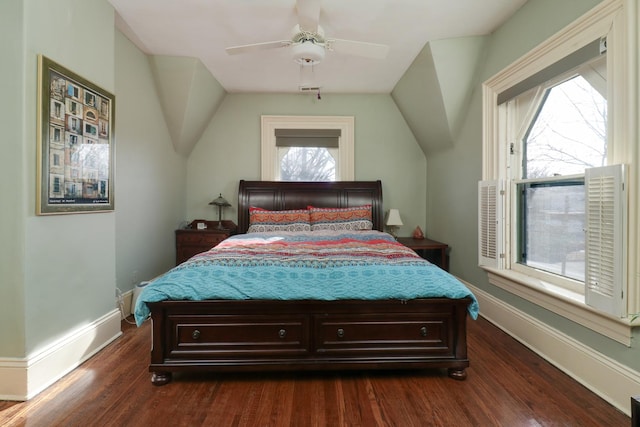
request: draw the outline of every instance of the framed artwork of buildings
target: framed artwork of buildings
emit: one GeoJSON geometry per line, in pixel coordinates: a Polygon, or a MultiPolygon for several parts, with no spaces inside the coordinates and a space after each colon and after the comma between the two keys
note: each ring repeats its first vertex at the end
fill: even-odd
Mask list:
{"type": "Polygon", "coordinates": [[[114,128],[115,96],[44,56],[38,55],[38,102],[37,193],[36,214],[42,215],[114,211],[114,161],[115,149],[114,128]]]}

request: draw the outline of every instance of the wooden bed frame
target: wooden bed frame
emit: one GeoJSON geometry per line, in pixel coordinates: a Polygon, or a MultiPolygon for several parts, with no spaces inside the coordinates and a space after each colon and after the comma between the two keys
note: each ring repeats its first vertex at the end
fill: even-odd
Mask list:
{"type": "MultiPolygon", "coordinates": [[[[468,366],[466,336],[467,308],[472,299],[429,298],[431,299],[365,301],[355,300],[328,301],[224,300],[190,301],[163,301],[149,304],[152,321],[152,345],[150,370],[153,384],[162,385],[171,381],[173,372],[226,371],[404,369],[445,368],[453,379],[464,380],[468,366]]],[[[382,191],[381,181],[320,183],[240,181],[238,201],[238,232],[245,233],[249,224],[249,205],[274,210],[306,208],[308,204],[319,207],[346,207],[371,204],[374,229],[383,230],[382,191]]]]}

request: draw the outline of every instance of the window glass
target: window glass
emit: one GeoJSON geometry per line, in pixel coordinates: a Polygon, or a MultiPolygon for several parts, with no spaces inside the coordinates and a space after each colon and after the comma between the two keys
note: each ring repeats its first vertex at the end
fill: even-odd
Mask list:
{"type": "Polygon", "coordinates": [[[578,75],[547,90],[539,108],[525,136],[524,143],[523,178],[537,178],[584,173],[585,168],[605,166],[607,157],[607,136],[606,132],[607,114],[607,100],[582,76],[578,75]]]}
{"type": "Polygon", "coordinates": [[[279,149],[280,155],[280,179],[284,181],[336,181],[336,161],[329,148],[321,147],[284,147],[279,149]]]}
{"type": "Polygon", "coordinates": [[[520,201],[520,213],[519,218],[522,231],[520,242],[520,258],[519,262],[530,267],[584,282],[585,272],[585,194],[584,179],[568,181],[537,183],[523,183],[518,185],[520,201]]]}
{"type": "Polygon", "coordinates": [[[525,122],[520,163],[522,167],[521,179],[517,181],[517,248],[516,261],[522,265],[584,283],[585,276],[585,189],[583,176],[586,168],[603,166],[607,165],[607,108],[606,91],[598,84],[607,73],[598,71],[597,64],[604,64],[601,58],[598,62],[583,65],[567,77],[560,76],[542,85],[538,94],[531,98],[531,93],[521,95],[523,108],[533,105],[533,114],[527,114],[524,110],[517,113],[525,122]],[[535,97],[541,97],[536,103],[535,97]]]}

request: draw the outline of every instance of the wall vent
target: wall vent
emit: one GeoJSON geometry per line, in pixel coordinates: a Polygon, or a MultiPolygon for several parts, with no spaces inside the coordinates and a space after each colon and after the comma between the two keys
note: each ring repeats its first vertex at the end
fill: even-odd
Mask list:
{"type": "Polygon", "coordinates": [[[299,91],[303,93],[307,93],[312,92],[316,93],[320,91],[321,89],[321,87],[317,86],[299,86],[299,91]]]}

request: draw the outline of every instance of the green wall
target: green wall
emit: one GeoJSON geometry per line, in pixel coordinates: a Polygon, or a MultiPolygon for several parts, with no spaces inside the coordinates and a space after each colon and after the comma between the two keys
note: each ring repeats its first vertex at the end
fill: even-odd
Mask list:
{"type": "Polygon", "coordinates": [[[428,159],[428,230],[433,230],[432,236],[451,244],[451,271],[463,279],[477,286],[512,305],[608,356],[640,371],[640,349],[635,343],[629,348],[515,296],[489,284],[485,272],[478,267],[477,240],[477,182],[481,179],[482,165],[482,98],[481,83],[489,78],[599,3],[595,0],[536,0],[528,2],[490,37],[487,43],[483,64],[478,75],[469,110],[458,137],[451,148],[434,153],[428,159]],[[438,180],[449,183],[445,186],[433,185],[438,180]]]}
{"type": "Polygon", "coordinates": [[[25,340],[25,321],[24,274],[24,214],[26,210],[24,198],[26,189],[24,165],[28,160],[23,153],[23,135],[25,123],[25,103],[24,94],[26,79],[24,68],[24,41],[22,37],[24,26],[24,4],[22,0],[5,0],[0,3],[0,37],[3,41],[0,45],[0,91],[5,99],[12,102],[0,102],[0,128],[2,132],[0,139],[0,146],[2,153],[0,157],[0,192],[2,199],[0,206],[0,335],[0,356],[20,356],[24,354],[25,340]]]}
{"type": "Polygon", "coordinates": [[[115,216],[111,213],[84,215],[65,215],[40,217],[35,215],[36,171],[36,81],[37,55],[42,54],[67,67],[108,91],[114,92],[114,47],[113,10],[104,0],[92,0],[83,2],[69,1],[26,0],[24,4],[24,101],[24,129],[21,138],[24,163],[22,171],[26,181],[23,196],[25,231],[24,274],[26,355],[36,352],[65,335],[69,331],[93,321],[113,309],[113,285],[115,277],[115,216]]]}
{"type": "Polygon", "coordinates": [[[0,121],[2,128],[0,167],[0,189],[3,198],[0,209],[0,358],[22,359],[32,357],[80,328],[115,310],[115,286],[125,291],[132,288],[134,282],[151,278],[174,264],[174,231],[185,215],[186,159],[175,152],[162,114],[147,58],[114,28],[114,10],[106,0],[3,0],[0,4],[0,44],[0,87],[6,100],[0,106],[0,121]],[[108,91],[116,94],[116,163],[115,212],[71,215],[35,216],[36,178],[37,54],[43,54],[108,91]]]}
{"type": "Polygon", "coordinates": [[[207,204],[221,192],[234,205],[225,211],[225,219],[237,219],[237,188],[239,179],[260,180],[260,115],[331,115],[355,117],[355,179],[360,180],[382,180],[383,187],[384,209],[399,208],[404,224],[399,235],[409,235],[418,224],[424,229],[426,218],[426,159],[390,95],[343,95],[325,94],[320,101],[315,96],[306,94],[279,95],[257,94],[227,94],[210,124],[188,159],[187,198],[187,218],[217,219],[217,213],[207,204]]]}
{"type": "Polygon", "coordinates": [[[115,32],[115,74],[117,99],[116,124],[117,147],[116,154],[117,195],[116,202],[116,286],[124,292],[143,280],[151,279],[175,264],[175,230],[184,218],[185,206],[186,158],[176,153],[164,117],[154,81],[149,58],[119,32],[115,32]]]}

